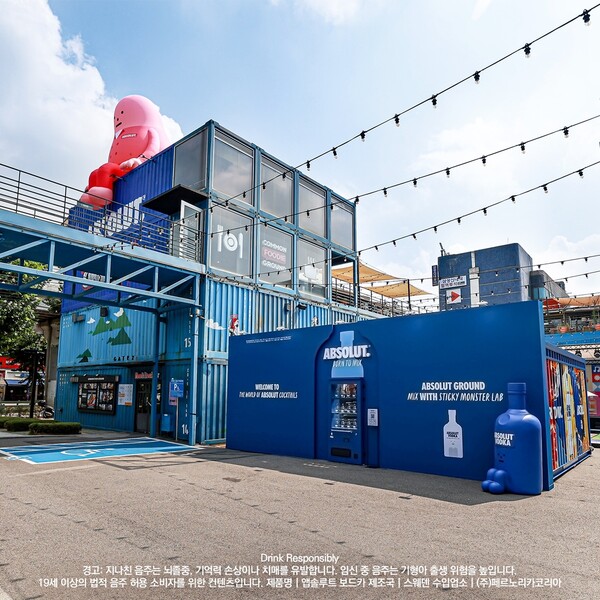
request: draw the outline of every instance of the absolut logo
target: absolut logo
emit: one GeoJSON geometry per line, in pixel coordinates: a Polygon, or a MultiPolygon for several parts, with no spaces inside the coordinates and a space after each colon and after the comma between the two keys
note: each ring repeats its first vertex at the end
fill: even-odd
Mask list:
{"type": "Polygon", "coordinates": [[[354,358],[355,359],[369,358],[371,355],[369,351],[369,345],[355,345],[351,346],[344,346],[328,348],[324,348],[323,360],[334,360],[354,358]]]}

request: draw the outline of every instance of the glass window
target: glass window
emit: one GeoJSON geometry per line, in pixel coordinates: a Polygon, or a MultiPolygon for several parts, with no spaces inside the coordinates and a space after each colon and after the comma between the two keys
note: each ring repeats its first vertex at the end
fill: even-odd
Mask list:
{"type": "Polygon", "coordinates": [[[303,240],[299,239],[298,242],[297,263],[298,269],[298,281],[299,291],[321,297],[326,297],[326,280],[327,266],[325,263],[326,253],[325,249],[303,240]]]}
{"type": "Polygon", "coordinates": [[[252,149],[220,133],[215,139],[213,178],[212,186],[215,191],[226,197],[239,197],[240,201],[252,203],[253,171],[252,149]],[[241,195],[246,191],[245,198],[241,195]]]}
{"type": "Polygon", "coordinates": [[[212,217],[210,240],[211,258],[210,263],[211,267],[239,275],[251,276],[252,272],[251,264],[252,250],[252,220],[233,211],[214,206],[212,217]]]}
{"type": "Polygon", "coordinates": [[[259,268],[260,277],[262,281],[291,288],[292,283],[291,278],[292,252],[292,236],[273,227],[260,227],[261,233],[259,268]]]}
{"type": "Polygon", "coordinates": [[[354,249],[354,220],[352,211],[344,206],[341,200],[332,197],[332,201],[330,213],[331,215],[331,242],[349,249],[354,249]]]}
{"type": "Polygon", "coordinates": [[[180,184],[195,190],[201,190],[205,189],[207,184],[206,177],[206,131],[202,131],[175,147],[174,186],[180,184]]]}
{"type": "MultiPolygon", "coordinates": [[[[292,195],[293,173],[286,172],[284,168],[277,166],[269,161],[263,160],[261,167],[261,182],[267,182],[264,189],[261,188],[261,210],[265,211],[278,217],[284,217],[293,213],[292,202],[292,195]],[[285,179],[281,176],[285,171],[285,179]]],[[[287,219],[293,223],[293,216],[287,219]]]]}
{"type": "Polygon", "coordinates": [[[324,190],[314,187],[307,182],[301,182],[299,187],[298,218],[298,226],[304,229],[325,238],[325,224],[326,220],[325,209],[325,194],[324,190]]]}

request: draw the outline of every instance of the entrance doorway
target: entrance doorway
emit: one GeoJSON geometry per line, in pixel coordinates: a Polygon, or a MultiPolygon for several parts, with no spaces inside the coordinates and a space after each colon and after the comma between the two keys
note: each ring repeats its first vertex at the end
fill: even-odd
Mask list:
{"type": "Polygon", "coordinates": [[[135,403],[136,407],[135,414],[135,431],[148,434],[150,430],[151,398],[152,386],[152,380],[136,380],[135,403]]]}

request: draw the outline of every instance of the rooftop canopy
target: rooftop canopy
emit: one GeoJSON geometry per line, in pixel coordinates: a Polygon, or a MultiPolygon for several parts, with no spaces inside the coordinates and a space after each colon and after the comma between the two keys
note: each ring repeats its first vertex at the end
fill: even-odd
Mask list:
{"type": "MultiPolygon", "coordinates": [[[[429,293],[410,284],[407,279],[403,280],[399,278],[359,262],[358,266],[359,276],[359,285],[364,289],[387,297],[394,298],[422,295],[429,295],[429,293]],[[385,285],[380,285],[374,286],[373,282],[392,282],[385,285]],[[364,284],[372,284],[368,287],[364,284]]],[[[336,279],[352,284],[354,283],[354,278],[353,273],[354,267],[352,265],[332,269],[332,276],[336,279]]]]}

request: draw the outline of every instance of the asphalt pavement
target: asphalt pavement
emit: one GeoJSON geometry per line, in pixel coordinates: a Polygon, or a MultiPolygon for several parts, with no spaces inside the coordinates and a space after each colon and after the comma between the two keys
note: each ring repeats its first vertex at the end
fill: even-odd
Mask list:
{"type": "MultiPolygon", "coordinates": [[[[557,480],[553,490],[534,497],[485,494],[477,481],[295,458],[238,452],[221,447],[195,447],[185,452],[37,465],[0,457],[0,600],[67,599],[187,599],[274,598],[281,599],[378,598],[511,599],[526,598],[596,600],[600,585],[600,546],[596,529],[600,518],[600,461],[597,452],[557,480]]],[[[48,436],[0,435],[0,447],[49,443],[48,436]]],[[[122,439],[124,434],[85,431],[81,436],[63,436],[55,442],[122,439]]]]}

